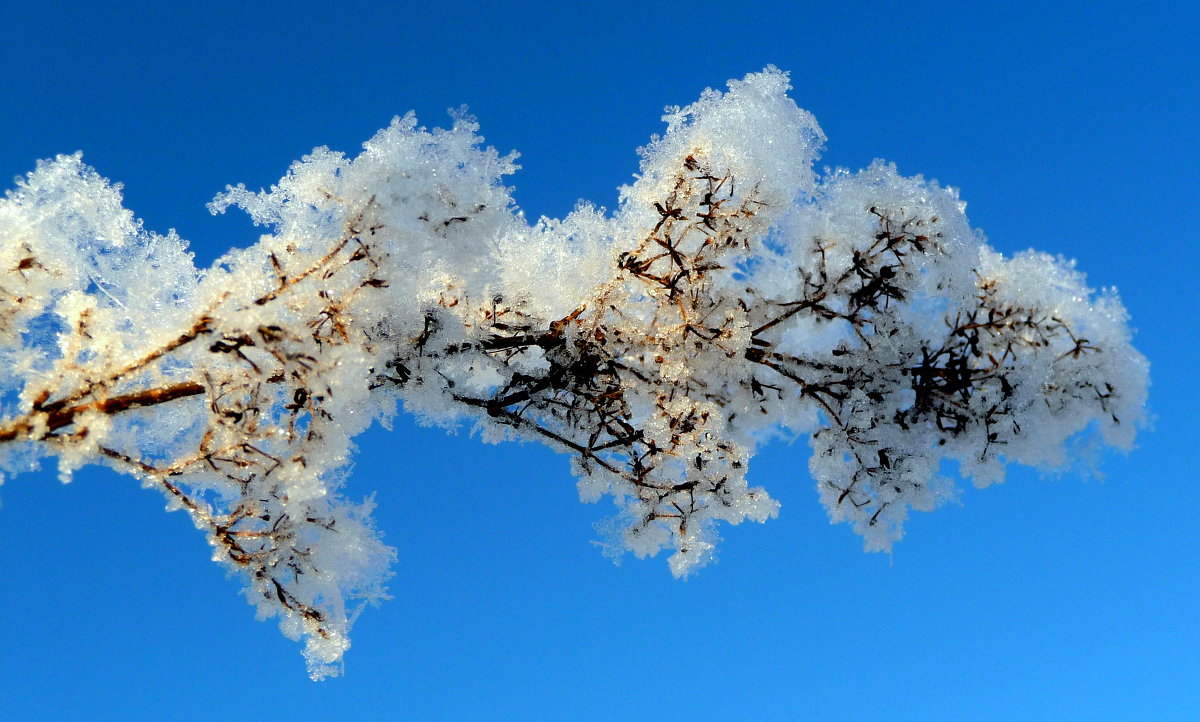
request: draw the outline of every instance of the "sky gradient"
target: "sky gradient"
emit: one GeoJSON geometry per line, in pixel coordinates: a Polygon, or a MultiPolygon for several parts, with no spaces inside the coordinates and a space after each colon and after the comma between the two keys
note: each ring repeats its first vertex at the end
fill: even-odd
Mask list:
{"type": "Polygon", "coordinates": [[[213,218],[203,207],[227,183],[268,186],[296,159],[320,144],[351,153],[395,115],[414,109],[424,125],[447,125],[446,109],[468,104],[489,144],[521,152],[514,195],[528,217],[566,215],[580,198],[610,207],[637,167],[636,148],[662,129],[661,110],[770,64],[792,72],[792,98],[815,115],[829,139],[821,164],[862,168],[878,157],[961,189],[972,222],[1004,254],[1034,248],[1076,259],[1094,287],[1117,286],[1137,328],[1135,344],[1151,361],[1153,427],[1130,455],[1105,453],[1094,461],[1104,480],[1013,468],[1003,485],[962,492],[962,503],[912,517],[892,556],[864,553],[849,527],[829,525],[807,471],[807,443],[771,445],[752,460],[750,477],[783,503],[777,520],[723,528],[718,562],[684,582],[672,580],[663,558],[612,565],[591,542],[612,504],[580,505],[566,459],[536,445],[489,446],[398,418],[393,429],[366,432],[346,494],[375,495],[377,524],[398,554],[390,601],[358,619],[343,678],[311,683],[296,645],[259,621],[183,513],[164,514],[162,496],[104,469],[88,468],[63,487],[51,471],[10,479],[0,497],[0,719],[199,719],[246,714],[277,719],[1196,719],[1200,712],[1197,442],[1200,237],[1196,9],[1183,3],[1091,4],[1086,11],[1007,3],[1001,11],[932,4],[618,3],[564,5],[457,3],[455,13],[429,6],[309,3],[143,6],[2,2],[0,11],[0,177],[23,175],[37,159],[80,150],[101,175],[124,184],[126,204],[156,232],[176,227],[205,266],[228,248],[253,243],[259,231],[239,212],[213,218]]]}

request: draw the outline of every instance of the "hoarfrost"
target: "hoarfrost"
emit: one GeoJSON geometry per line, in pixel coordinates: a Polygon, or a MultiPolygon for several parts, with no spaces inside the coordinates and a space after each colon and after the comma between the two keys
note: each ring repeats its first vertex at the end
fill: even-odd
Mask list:
{"type": "Polygon", "coordinates": [[[1070,262],[1032,252],[1005,259],[971,229],[958,193],[878,161],[861,172],[813,173],[825,134],[789,97],[787,75],[771,67],[664,115],[667,131],[643,148],[640,172],[611,214],[584,203],[564,219],[526,223],[504,183],[516,160],[483,146],[475,120],[460,112],[451,130],[425,130],[410,113],[378,133],[355,159],[318,147],[266,192],[231,186],[210,205],[215,213],[237,205],[269,231],[255,244],[196,270],[181,238],[150,233],[121,204],[120,192],[72,155],[41,163],[0,204],[0,470],[15,474],[55,454],[64,480],[85,463],[105,463],[159,489],[207,535],[217,560],[240,574],[261,618],[278,617],[283,633],[302,640],[313,678],[337,673],[359,604],[382,599],[393,555],[370,523],[371,501],[354,505],[339,494],[356,434],[402,407],[434,424],[473,424],[486,440],[535,439],[571,456],[581,500],[615,499],[605,547],[647,557],[669,548],[671,573],[685,576],[713,559],[719,522],[766,521],[779,505],[746,477],[755,446],[777,434],[811,436],[810,470],[832,521],[850,523],[870,550],[887,550],[901,535],[909,510],[930,511],[957,493],[937,469],[948,458],[979,486],[1001,480],[1007,462],[1054,467],[1068,463],[1067,446],[1094,427],[1107,443],[1128,450],[1144,417],[1148,365],[1132,346],[1126,311],[1113,291],[1096,296],[1070,262]]]}

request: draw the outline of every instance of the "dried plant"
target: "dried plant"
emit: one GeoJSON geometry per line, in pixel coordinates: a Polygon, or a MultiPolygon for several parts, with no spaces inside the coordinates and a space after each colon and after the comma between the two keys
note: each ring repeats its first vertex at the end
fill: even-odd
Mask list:
{"type": "Polygon", "coordinates": [[[213,203],[214,212],[237,204],[273,232],[198,272],[179,237],[150,234],[120,204],[120,193],[73,155],[42,164],[0,203],[0,468],[15,473],[55,454],[64,480],[85,463],[104,463],[159,489],[208,536],[216,559],[241,573],[261,616],[279,615],[284,633],[303,640],[313,677],[336,673],[357,603],[381,598],[392,554],[370,525],[371,502],[352,504],[337,494],[353,435],[393,413],[397,403],[435,424],[470,422],[488,439],[537,439],[571,456],[585,502],[610,494],[620,507],[607,546],[644,556],[671,547],[670,569],[681,576],[712,559],[716,522],[765,521],[779,505],[746,479],[749,457],[771,435],[812,435],[811,475],[833,520],[850,522],[871,549],[889,549],[910,509],[931,510],[954,494],[954,483],[938,474],[945,459],[981,486],[1001,479],[1005,462],[1062,466],[1068,439],[1087,432],[1128,449],[1143,418],[1148,364],[1131,346],[1125,312],[1112,292],[1096,297],[1069,263],[1031,252],[1003,259],[970,228],[956,192],[879,162],[864,171],[816,177],[811,170],[824,137],[814,119],[788,99],[786,75],[771,68],[667,114],[668,132],[644,149],[641,173],[612,215],[584,204],[563,220],[526,224],[502,182],[514,161],[482,146],[473,120],[460,116],[451,130],[425,131],[409,115],[379,133],[353,161],[323,148],[302,160],[269,192],[231,188],[213,203]]]}

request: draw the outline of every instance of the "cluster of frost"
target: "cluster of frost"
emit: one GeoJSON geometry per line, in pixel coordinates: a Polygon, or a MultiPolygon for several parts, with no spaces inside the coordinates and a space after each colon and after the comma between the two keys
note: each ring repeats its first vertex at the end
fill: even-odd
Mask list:
{"type": "Polygon", "coordinates": [[[196,270],[181,238],[148,233],[121,204],[120,192],[72,155],[39,164],[0,204],[0,470],[16,472],[55,454],[64,479],[84,463],[105,463],[159,489],[207,534],[217,560],[245,578],[248,599],[293,638],[302,638],[313,677],[336,673],[359,603],[381,598],[392,554],[371,526],[371,503],[353,504],[338,493],[357,432],[392,415],[397,404],[433,424],[471,423],[488,440],[535,439],[571,455],[583,501],[611,496],[619,507],[607,546],[646,556],[668,547],[672,572],[682,576],[712,559],[718,522],[765,521],[779,505],[746,477],[755,446],[780,433],[812,437],[811,471],[832,520],[850,522],[871,549],[889,549],[910,510],[930,510],[954,494],[954,483],[937,475],[946,459],[981,486],[1002,478],[1005,462],[1061,466],[1067,442],[1093,426],[1112,445],[1128,449],[1143,418],[1148,364],[1132,347],[1125,312],[1113,293],[1095,296],[1069,262],[1032,252],[1004,259],[970,228],[957,193],[879,162],[858,173],[813,174],[824,136],[813,117],[792,103],[786,74],[770,68],[666,114],[667,131],[642,150],[641,171],[611,215],[585,204],[563,219],[526,223],[503,183],[515,160],[483,146],[473,119],[460,115],[451,129],[428,131],[407,115],[376,135],[357,158],[318,148],[267,192],[232,187],[213,202],[214,213],[236,205],[269,231],[255,244],[196,270]]]}

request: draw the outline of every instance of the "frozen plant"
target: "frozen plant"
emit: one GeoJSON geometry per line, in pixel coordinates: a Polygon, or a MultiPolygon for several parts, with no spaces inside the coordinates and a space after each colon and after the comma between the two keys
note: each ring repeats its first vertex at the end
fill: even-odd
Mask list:
{"type": "Polygon", "coordinates": [[[937,475],[945,459],[980,486],[1001,480],[1007,461],[1049,468],[1065,464],[1067,441],[1086,432],[1128,449],[1143,418],[1148,363],[1131,345],[1125,310],[1113,293],[1094,294],[1070,262],[1033,252],[1002,258],[969,225],[956,192],[878,161],[866,170],[816,177],[812,167],[825,137],[813,118],[789,100],[787,75],[771,67],[666,114],[667,131],[642,150],[641,171],[611,214],[584,204],[563,219],[526,223],[503,182],[515,160],[483,146],[473,119],[459,116],[451,129],[427,131],[409,114],[381,130],[356,159],[319,147],[266,192],[232,186],[211,204],[215,213],[237,205],[270,233],[203,270],[195,268],[182,238],[148,232],[121,204],[120,192],[73,155],[42,163],[0,202],[0,468],[12,474],[55,455],[63,481],[85,463],[103,463],[160,490],[208,536],[215,559],[241,574],[261,617],[278,616],[285,635],[302,640],[313,677],[336,673],[358,605],[381,597],[393,554],[372,527],[370,501],[355,505],[338,495],[353,436],[401,406],[434,424],[472,423],[487,440],[536,439],[571,456],[583,501],[612,496],[619,509],[607,545],[645,557],[669,547],[671,572],[683,576],[712,559],[717,522],[766,521],[779,505],[746,477],[755,446],[780,433],[811,438],[810,471],[832,520],[849,522],[871,550],[886,550],[899,538],[909,509],[930,510],[954,495],[954,483],[937,475]]]}

